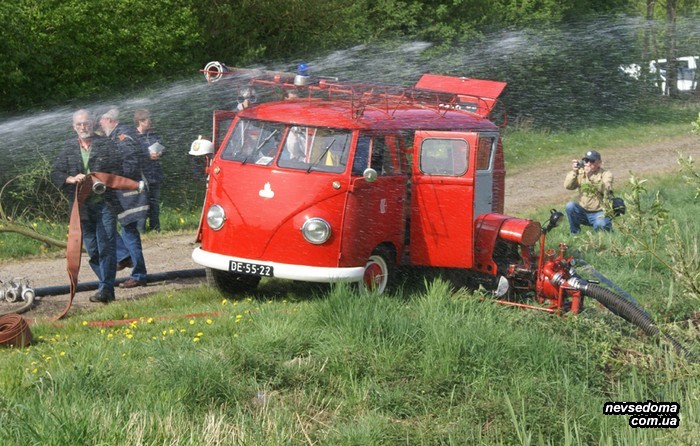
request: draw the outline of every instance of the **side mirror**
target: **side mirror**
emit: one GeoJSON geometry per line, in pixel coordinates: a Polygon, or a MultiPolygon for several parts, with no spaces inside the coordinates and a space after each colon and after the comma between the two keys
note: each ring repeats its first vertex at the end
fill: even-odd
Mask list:
{"type": "Polygon", "coordinates": [[[378,175],[376,170],[372,168],[366,168],[363,173],[363,177],[367,182],[371,183],[375,181],[376,181],[378,175]]]}
{"type": "Polygon", "coordinates": [[[555,209],[550,209],[550,216],[548,221],[542,232],[547,233],[552,229],[556,227],[560,224],[562,217],[563,219],[563,214],[555,209]]]}

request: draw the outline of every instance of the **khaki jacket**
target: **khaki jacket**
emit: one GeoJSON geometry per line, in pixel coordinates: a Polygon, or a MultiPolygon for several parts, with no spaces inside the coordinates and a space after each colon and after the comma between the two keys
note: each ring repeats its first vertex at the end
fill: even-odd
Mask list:
{"type": "Polygon", "coordinates": [[[587,177],[584,169],[573,170],[568,173],[564,182],[564,187],[569,190],[579,190],[579,204],[587,211],[599,211],[604,209],[603,202],[611,196],[613,185],[613,174],[603,168],[599,168],[597,172],[587,177]]]}

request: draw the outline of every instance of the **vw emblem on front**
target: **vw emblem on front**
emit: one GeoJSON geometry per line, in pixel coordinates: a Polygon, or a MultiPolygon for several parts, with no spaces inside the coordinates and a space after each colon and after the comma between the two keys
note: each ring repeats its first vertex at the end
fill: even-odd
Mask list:
{"type": "Polygon", "coordinates": [[[271,186],[269,182],[266,182],[264,186],[259,192],[259,195],[264,198],[273,198],[275,194],[273,190],[272,192],[271,186]]]}

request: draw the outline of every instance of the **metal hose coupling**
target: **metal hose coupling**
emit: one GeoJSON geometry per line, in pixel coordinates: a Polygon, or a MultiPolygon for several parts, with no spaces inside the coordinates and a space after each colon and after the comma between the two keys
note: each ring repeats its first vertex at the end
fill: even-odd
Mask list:
{"type": "Polygon", "coordinates": [[[591,283],[577,275],[573,274],[569,277],[568,282],[569,286],[574,289],[580,291],[584,293],[588,290],[589,284],[591,283]]]}
{"type": "Polygon", "coordinates": [[[32,301],[35,297],[35,290],[31,287],[28,279],[12,279],[7,281],[0,281],[0,299],[10,303],[25,301],[26,302],[32,301]]]}
{"type": "Polygon", "coordinates": [[[570,288],[580,291],[584,292],[587,290],[590,283],[576,274],[572,271],[567,272],[559,271],[554,273],[550,279],[550,283],[556,287],[560,287],[566,285],[570,288]]]}
{"type": "Polygon", "coordinates": [[[105,193],[107,187],[105,183],[101,181],[95,181],[92,186],[92,191],[96,194],[100,195],[105,193]]]}

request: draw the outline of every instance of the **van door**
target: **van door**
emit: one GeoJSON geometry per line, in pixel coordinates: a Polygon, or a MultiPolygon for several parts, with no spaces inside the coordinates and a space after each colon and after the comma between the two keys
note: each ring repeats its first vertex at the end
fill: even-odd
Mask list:
{"type": "Polygon", "coordinates": [[[473,259],[473,223],[475,216],[475,174],[477,166],[478,138],[476,133],[460,132],[420,131],[415,134],[413,151],[412,172],[410,226],[410,255],[411,263],[417,265],[468,268],[472,267],[473,259]]]}
{"type": "Polygon", "coordinates": [[[344,217],[343,242],[341,252],[341,265],[356,266],[358,262],[365,263],[377,245],[388,243],[394,247],[397,255],[402,253],[404,242],[406,210],[407,181],[400,149],[400,142],[397,135],[379,135],[359,134],[357,140],[351,175],[350,186],[344,217]],[[377,172],[376,182],[368,182],[361,176],[368,166],[377,172]]]}

